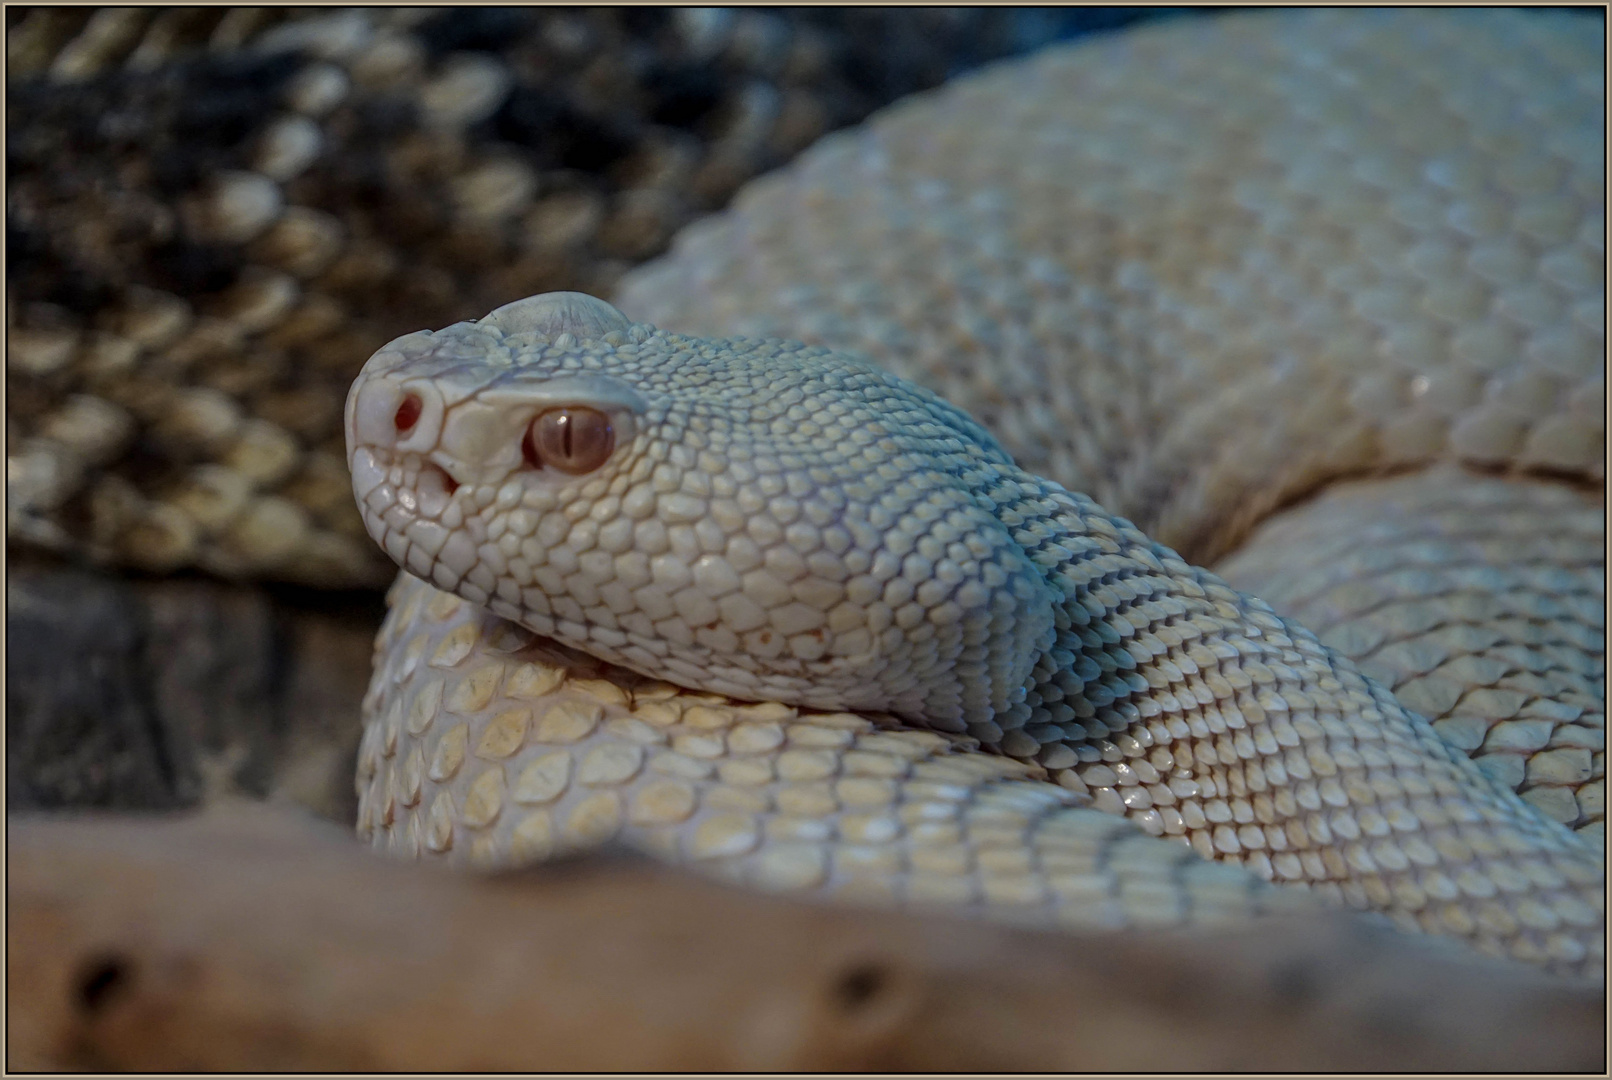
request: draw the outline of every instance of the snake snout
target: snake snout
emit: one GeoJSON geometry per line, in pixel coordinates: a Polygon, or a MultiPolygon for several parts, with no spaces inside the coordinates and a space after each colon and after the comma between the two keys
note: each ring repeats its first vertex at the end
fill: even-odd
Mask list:
{"type": "Polygon", "coordinates": [[[347,434],[349,455],[359,446],[395,453],[429,453],[441,438],[445,409],[441,393],[427,381],[416,379],[400,379],[381,372],[359,378],[351,392],[347,434]]]}

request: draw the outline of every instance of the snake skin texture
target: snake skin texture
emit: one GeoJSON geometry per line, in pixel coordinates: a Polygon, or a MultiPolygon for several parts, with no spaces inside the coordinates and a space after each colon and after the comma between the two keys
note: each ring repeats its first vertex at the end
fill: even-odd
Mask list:
{"type": "Polygon", "coordinates": [[[338,404],[364,357],[401,332],[469,317],[534,290],[580,288],[606,295],[630,265],[662,250],[676,227],[722,205],[742,182],[897,96],[939,83],[954,64],[976,63],[1014,48],[1022,11],[730,11],[694,9],[7,8],[7,372],[8,540],[19,546],[151,573],[196,569],[231,578],[278,579],[324,586],[384,585],[391,566],[367,540],[347,493],[338,404]]]}
{"type": "Polygon", "coordinates": [[[994,917],[1152,925],[1195,920],[1186,850],[1242,868],[1221,910],[1268,906],[1274,880],[1560,971],[1598,971],[1602,955],[1603,620],[1600,54],[1584,22],[1532,13],[1315,11],[1149,29],[999,67],[830,138],[623,283],[621,307],[663,331],[569,297],[542,297],[379,352],[349,400],[356,491],[395,559],[487,609],[400,579],[379,649],[360,764],[360,832],[405,852],[500,862],[616,837],[758,884],[961,905],[994,917]],[[596,409],[622,432],[614,457],[579,478],[520,469],[523,426],[549,408],[596,409]],[[657,679],[546,654],[494,613],[657,679]],[[1272,586],[1276,611],[1183,560],[1213,561],[1247,541],[1226,574],[1272,586]],[[873,639],[894,660],[872,680],[819,681],[873,639]],[[1002,769],[1002,756],[1026,770],[935,792],[933,768],[1002,769]],[[979,416],[1023,472],[966,415],[866,367],[865,356],[979,416]],[[708,694],[760,687],[778,700],[750,706],[708,694]],[[730,341],[730,335],[796,337],[830,349],[730,341]],[[1294,612],[1313,612],[1334,650],[1303,628],[1294,612]]]}
{"type": "MultiPolygon", "coordinates": [[[[689,229],[671,257],[628,278],[619,297],[629,314],[683,333],[791,337],[857,351],[969,408],[1023,467],[1090,495],[1192,561],[1215,566],[1259,520],[1339,479],[1458,466],[1543,507],[1564,521],[1560,571],[1581,577],[1514,619],[1517,565],[1555,557],[1496,538],[1461,555],[1471,572],[1440,587],[1415,580],[1425,550],[1390,556],[1364,520],[1380,571],[1351,585],[1361,625],[1333,640],[1344,655],[1368,663],[1377,644],[1406,639],[1405,619],[1453,639],[1421,650],[1456,663],[1409,692],[1416,707],[1470,748],[1475,714],[1489,727],[1558,692],[1527,677],[1494,700],[1493,663],[1536,678],[1547,666],[1580,675],[1585,745],[1534,748],[1589,750],[1585,809],[1540,793],[1553,818],[1600,833],[1604,756],[1604,565],[1572,539],[1601,550],[1605,444],[1602,60],[1597,38],[1571,17],[1496,12],[1316,13],[1138,30],[1095,48],[1051,53],[891,110],[863,130],[828,139],[791,170],[748,188],[731,214],[689,229]],[[1558,662],[1531,655],[1546,639],[1586,644],[1558,662]],[[1459,635],[1476,610],[1492,638],[1480,646],[1459,635]]],[[[1263,554],[1227,566],[1230,583],[1264,596],[1263,554]]],[[[1497,528],[1488,509],[1454,512],[1452,528],[1497,528]]],[[[1562,758],[1552,759],[1528,785],[1560,786],[1562,758]]]]}
{"type": "Polygon", "coordinates": [[[998,914],[1030,924],[1140,928],[1223,923],[1261,913],[1302,909],[1307,898],[1150,838],[1118,817],[1078,808],[1074,791],[1044,781],[1044,771],[1009,758],[979,754],[973,738],[892,726],[887,717],[802,711],[777,703],[745,704],[647,679],[555,645],[406,574],[393,587],[391,612],[376,644],[381,661],[359,760],[360,831],[378,847],[406,857],[445,857],[483,867],[531,861],[619,839],[674,861],[689,861],[732,881],[778,891],[824,890],[843,901],[924,903],[998,914]]]}
{"type": "Polygon", "coordinates": [[[1391,690],[1406,707],[1431,720],[1439,734],[1545,815],[1600,843],[1604,841],[1604,510],[1555,485],[1511,483],[1454,469],[1434,469],[1388,481],[1334,485],[1325,497],[1268,520],[1218,570],[1224,576],[1316,632],[1322,642],[1359,662],[1361,670],[1391,690]]]}
{"type": "MultiPolygon", "coordinates": [[[[414,573],[475,602],[475,618],[497,616],[652,677],[765,702],[756,718],[797,719],[792,707],[881,709],[908,723],[956,732],[1059,780],[1051,791],[1014,783],[1008,883],[1018,918],[1052,917],[1071,901],[1049,879],[1073,876],[1080,901],[1116,891],[1107,863],[1092,882],[1044,849],[1070,821],[1129,813],[1144,833],[1176,832],[1204,857],[1235,856],[1258,873],[1567,971],[1599,962],[1602,876],[1593,851],[1538,814],[1314,637],[1075,494],[1019,471],[979,426],[932,395],[843,355],[794,344],[668,336],[578,294],[549,294],[506,306],[480,321],[400,338],[371,358],[347,401],[354,488],[374,538],[414,573]],[[526,461],[522,431],[555,406],[609,413],[620,445],[580,476],[526,461]]],[[[622,831],[625,792],[651,849],[700,863],[758,852],[751,879],[775,884],[765,866],[788,865],[796,887],[858,892],[864,878],[912,903],[940,895],[923,871],[950,865],[955,900],[978,899],[968,873],[1005,841],[956,798],[937,802],[921,768],[875,749],[886,743],[866,719],[837,736],[856,762],[837,761],[820,717],[758,730],[732,709],[650,699],[671,749],[644,763],[655,730],[634,712],[601,729],[601,700],[633,706],[634,692],[593,678],[595,702],[575,701],[553,667],[524,675],[501,647],[470,622],[447,632],[421,668],[430,640],[417,591],[381,644],[360,768],[362,829],[409,850],[452,851],[455,828],[481,829],[470,850],[523,861],[553,842],[557,810],[569,843],[622,831]],[[454,782],[473,736],[481,762],[467,768],[461,797],[423,784],[454,782]],[[700,793],[701,756],[719,759],[720,787],[750,791],[700,793]],[[686,712],[711,717],[708,732],[675,724],[686,712]],[[680,783],[654,779],[693,758],[680,783]]],[[[464,602],[444,593],[436,617],[451,617],[464,602]]],[[[1192,919],[1192,905],[1175,903],[1166,916],[1192,919]]]]}

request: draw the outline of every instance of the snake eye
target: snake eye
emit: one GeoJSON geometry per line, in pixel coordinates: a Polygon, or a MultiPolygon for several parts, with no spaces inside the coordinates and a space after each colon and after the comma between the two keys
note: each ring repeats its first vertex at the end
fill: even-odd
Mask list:
{"type": "Polygon", "coordinates": [[[528,464],[535,468],[550,466],[570,474],[581,474],[593,471],[608,459],[614,448],[614,433],[610,419],[605,413],[587,407],[573,406],[552,409],[540,414],[531,422],[522,445],[523,456],[528,464]]]}

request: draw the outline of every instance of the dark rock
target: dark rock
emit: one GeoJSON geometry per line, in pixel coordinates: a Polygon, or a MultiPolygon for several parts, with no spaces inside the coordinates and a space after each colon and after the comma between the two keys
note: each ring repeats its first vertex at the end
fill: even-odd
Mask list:
{"type": "Polygon", "coordinates": [[[114,580],[64,573],[29,573],[13,568],[7,580],[6,716],[8,810],[78,806],[142,809],[170,808],[186,802],[166,738],[157,719],[144,670],[144,610],[132,588],[114,580]]]}
{"type": "Polygon", "coordinates": [[[346,823],[356,810],[352,779],[359,729],[359,705],[368,678],[371,643],[381,604],[371,594],[320,596],[196,579],[131,581],[84,569],[13,565],[7,585],[7,807],[12,810],[79,806],[146,811],[191,805],[227,794],[292,801],[346,823]]]}

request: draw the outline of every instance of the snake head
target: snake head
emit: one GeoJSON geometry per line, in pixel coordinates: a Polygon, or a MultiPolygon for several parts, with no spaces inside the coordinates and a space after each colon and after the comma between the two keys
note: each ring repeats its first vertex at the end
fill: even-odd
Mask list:
{"type": "Polygon", "coordinates": [[[426,580],[486,604],[506,568],[480,550],[503,513],[532,502],[573,505],[630,455],[638,420],[648,404],[630,385],[587,362],[612,345],[648,336],[608,305],[582,294],[558,293],[500,308],[481,320],[403,336],[378,351],[364,367],[347,396],[345,424],[355,495],[371,534],[400,565],[426,580]],[[524,362],[543,354],[548,363],[524,362]]]}
{"type": "Polygon", "coordinates": [[[955,731],[1022,702],[1032,667],[1053,639],[1053,600],[1037,568],[995,510],[1016,498],[1024,476],[982,427],[934,395],[851,357],[791,342],[699,339],[663,333],[583,294],[555,292],[506,305],[480,320],[398,338],[371,357],[349,393],[345,420],[355,495],[372,537],[408,571],[545,635],[614,663],[695,689],[810,706],[886,711],[955,731]]]}

